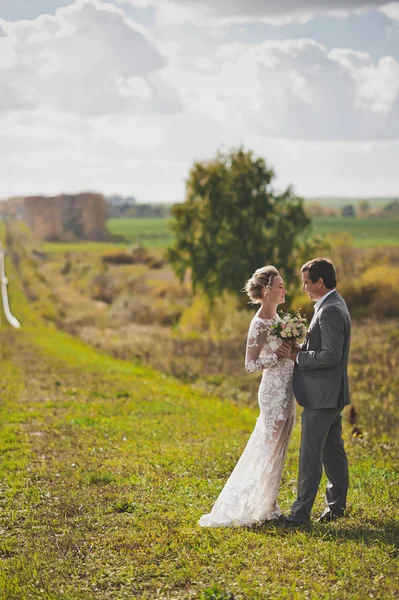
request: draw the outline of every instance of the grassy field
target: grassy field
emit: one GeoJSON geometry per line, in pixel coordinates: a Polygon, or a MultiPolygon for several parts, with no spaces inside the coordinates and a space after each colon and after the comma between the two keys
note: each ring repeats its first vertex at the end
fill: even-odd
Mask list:
{"type": "Polygon", "coordinates": [[[325,235],[327,234],[334,235],[344,232],[349,233],[353,238],[354,247],[376,247],[399,246],[399,219],[379,218],[370,218],[330,217],[313,217],[313,232],[325,235]]]}
{"type": "MultiPolygon", "coordinates": [[[[361,219],[338,217],[314,217],[313,222],[313,233],[337,235],[342,232],[346,232],[353,236],[354,247],[364,247],[399,246],[399,219],[377,218],[365,218],[361,219]]],[[[110,219],[108,226],[112,233],[122,236],[131,243],[141,243],[153,247],[166,247],[173,239],[168,226],[168,220],[164,219],[110,219]]]]}
{"type": "MultiPolygon", "coordinates": [[[[108,221],[108,228],[111,234],[120,237],[120,241],[107,243],[101,242],[46,243],[43,246],[43,250],[48,253],[81,252],[98,252],[122,248],[127,245],[140,244],[149,248],[160,249],[167,247],[173,239],[169,226],[170,220],[161,218],[113,218],[108,221]]],[[[353,238],[354,247],[378,247],[399,246],[399,219],[377,218],[369,218],[313,217],[313,232],[319,234],[329,234],[334,235],[344,232],[349,233],[353,238]]]]}
{"type": "Polygon", "coordinates": [[[62,254],[69,252],[83,252],[98,253],[117,250],[126,246],[126,243],[92,242],[80,241],[78,242],[43,242],[42,249],[44,253],[51,254],[57,253],[62,254]]]}
{"type": "Polygon", "coordinates": [[[108,221],[108,228],[112,234],[121,236],[129,243],[146,245],[152,247],[165,247],[169,245],[172,240],[172,235],[169,229],[169,219],[153,218],[126,218],[122,219],[114,218],[108,221]]]}
{"type": "MultiPolygon", "coordinates": [[[[397,517],[398,495],[398,449],[395,433],[395,383],[397,358],[389,345],[397,340],[376,326],[355,354],[352,372],[363,435],[354,437],[346,419],[344,433],[351,469],[349,518],[329,525],[315,525],[309,530],[293,532],[273,524],[243,529],[200,530],[197,519],[211,507],[243,449],[259,411],[208,395],[139,363],[116,360],[43,323],[26,303],[20,280],[8,258],[7,262],[12,308],[23,324],[19,332],[3,325],[0,331],[1,432],[0,597],[6,600],[44,599],[48,600],[197,599],[211,600],[286,599],[396,599],[399,582],[398,560],[399,526],[397,517]],[[367,410],[374,401],[376,411],[370,420],[367,410]],[[382,421],[374,417],[379,405],[382,421]]],[[[300,427],[296,427],[289,450],[279,498],[286,512],[294,498],[300,427]]],[[[321,492],[315,506],[316,515],[324,506],[321,492]]]]}
{"type": "MultiPolygon", "coordinates": [[[[347,424],[345,434],[351,466],[350,518],[329,526],[316,525],[309,531],[290,532],[272,525],[236,530],[201,530],[197,525],[197,518],[211,506],[241,452],[254,425],[257,412],[204,396],[184,385],[144,367],[110,359],[57,332],[27,326],[23,331],[1,331],[3,359],[0,366],[2,387],[1,480],[2,522],[0,578],[0,597],[9,599],[42,598],[62,600],[84,599],[161,598],[255,599],[266,598],[396,598],[398,579],[397,473],[393,443],[352,438],[347,424]]],[[[297,428],[291,443],[281,491],[281,504],[286,511],[294,497],[299,434],[297,428]]],[[[317,512],[322,508],[321,494],[317,502],[317,512]]]]}
{"type": "Polygon", "coordinates": [[[112,235],[118,236],[121,241],[113,242],[87,242],[83,241],[75,242],[47,242],[43,244],[43,251],[50,254],[56,253],[75,252],[83,252],[98,253],[120,249],[130,245],[140,244],[149,248],[164,248],[168,246],[172,240],[172,235],[168,226],[168,219],[158,218],[112,218],[107,223],[108,229],[112,235]]]}

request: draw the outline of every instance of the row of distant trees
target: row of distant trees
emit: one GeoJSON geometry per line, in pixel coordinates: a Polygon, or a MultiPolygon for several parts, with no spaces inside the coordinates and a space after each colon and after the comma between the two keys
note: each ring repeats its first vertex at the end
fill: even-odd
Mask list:
{"type": "Polygon", "coordinates": [[[170,206],[163,204],[142,203],[138,203],[134,197],[125,197],[118,195],[113,195],[111,196],[106,196],[105,199],[107,203],[110,217],[117,218],[164,218],[169,216],[170,206]]]}
{"type": "MultiPolygon", "coordinates": [[[[361,200],[356,203],[349,203],[341,207],[335,207],[327,206],[317,201],[305,202],[304,205],[306,212],[310,217],[339,217],[337,216],[362,218],[373,217],[395,217],[399,216],[399,198],[391,201],[381,208],[375,208],[368,200],[361,200]]],[[[137,203],[136,200],[130,197],[125,198],[120,196],[111,196],[105,198],[109,208],[110,217],[123,218],[166,218],[170,216],[171,206],[166,204],[137,203]]]]}
{"type": "Polygon", "coordinates": [[[369,201],[365,200],[361,200],[356,203],[349,203],[339,208],[336,207],[326,206],[318,202],[307,202],[305,206],[307,212],[311,217],[324,216],[328,217],[331,216],[356,217],[360,218],[375,217],[395,217],[399,216],[399,199],[394,199],[381,208],[373,207],[369,201]]]}

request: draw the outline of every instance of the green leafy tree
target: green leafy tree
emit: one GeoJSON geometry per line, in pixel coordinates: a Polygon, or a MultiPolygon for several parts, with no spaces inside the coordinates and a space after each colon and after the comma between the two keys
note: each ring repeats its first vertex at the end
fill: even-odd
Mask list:
{"type": "Polygon", "coordinates": [[[304,209],[303,200],[294,195],[291,186],[279,195],[273,189],[274,171],[268,167],[263,159],[254,157],[252,152],[246,152],[241,148],[226,154],[218,153],[213,161],[194,163],[189,175],[185,202],[172,208],[174,242],[167,252],[168,260],[181,280],[190,272],[194,291],[201,290],[211,301],[224,291],[237,293],[255,270],[267,263],[276,265],[282,270],[289,285],[294,280],[296,266],[295,253],[299,246],[298,237],[310,226],[310,219],[304,209]]]}
{"type": "Polygon", "coordinates": [[[355,209],[353,205],[351,204],[349,204],[342,207],[342,211],[341,212],[343,217],[355,217],[356,215],[355,209]]]}

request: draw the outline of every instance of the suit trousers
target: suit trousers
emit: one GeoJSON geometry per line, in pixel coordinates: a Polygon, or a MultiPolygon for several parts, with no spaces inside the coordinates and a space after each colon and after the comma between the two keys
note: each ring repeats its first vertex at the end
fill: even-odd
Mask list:
{"type": "Polygon", "coordinates": [[[348,463],[342,437],[342,406],[336,408],[316,409],[310,409],[304,408],[301,418],[302,422],[297,499],[292,505],[290,519],[295,521],[308,522],[322,476],[323,466],[328,480],[326,492],[326,500],[328,506],[334,515],[342,516],[346,508],[346,501],[349,482],[348,463]]]}

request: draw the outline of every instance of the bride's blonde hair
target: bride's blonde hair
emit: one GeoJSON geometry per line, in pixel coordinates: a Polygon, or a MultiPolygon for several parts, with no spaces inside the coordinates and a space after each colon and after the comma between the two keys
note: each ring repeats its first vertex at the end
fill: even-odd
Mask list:
{"type": "Polygon", "coordinates": [[[268,293],[272,287],[274,277],[279,275],[277,268],[271,265],[268,265],[256,270],[252,277],[246,282],[244,289],[250,299],[252,304],[259,304],[262,302],[263,292],[265,288],[268,293]]]}

